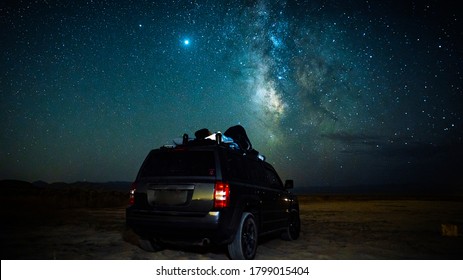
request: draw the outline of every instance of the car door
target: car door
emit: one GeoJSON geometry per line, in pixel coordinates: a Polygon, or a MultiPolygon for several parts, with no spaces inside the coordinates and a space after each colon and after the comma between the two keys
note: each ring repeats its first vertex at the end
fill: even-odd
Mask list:
{"type": "Polygon", "coordinates": [[[274,169],[267,165],[264,166],[266,181],[267,191],[267,195],[269,207],[268,217],[270,218],[269,226],[273,229],[277,229],[286,227],[287,221],[287,217],[288,201],[287,197],[286,192],[280,178],[277,174],[274,169]]]}

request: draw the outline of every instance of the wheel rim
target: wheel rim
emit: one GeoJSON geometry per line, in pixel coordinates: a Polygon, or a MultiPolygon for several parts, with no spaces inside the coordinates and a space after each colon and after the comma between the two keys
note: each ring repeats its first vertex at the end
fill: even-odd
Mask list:
{"type": "Polygon", "coordinates": [[[255,251],[256,246],[257,242],[257,235],[255,225],[250,219],[247,219],[244,225],[243,224],[242,239],[241,237],[243,253],[244,254],[246,258],[248,258],[252,257],[255,251]]]}

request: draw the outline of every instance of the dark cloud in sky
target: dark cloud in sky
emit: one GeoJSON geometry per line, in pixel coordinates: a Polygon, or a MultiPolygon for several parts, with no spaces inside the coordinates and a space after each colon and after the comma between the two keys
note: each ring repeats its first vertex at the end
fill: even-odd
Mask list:
{"type": "Polygon", "coordinates": [[[340,186],[438,182],[461,186],[463,178],[459,173],[463,142],[462,50],[461,11],[450,2],[434,1],[206,1],[107,1],[11,1],[1,4],[1,36],[0,115],[1,119],[0,178],[55,181],[101,181],[132,180],[145,155],[152,148],[171,143],[171,139],[204,127],[222,131],[239,123],[246,128],[255,148],[263,152],[284,178],[294,178],[297,186],[340,186]]]}

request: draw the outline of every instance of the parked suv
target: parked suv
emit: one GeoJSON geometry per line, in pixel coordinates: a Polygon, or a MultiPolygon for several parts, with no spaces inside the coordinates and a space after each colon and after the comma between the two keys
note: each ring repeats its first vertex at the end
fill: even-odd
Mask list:
{"type": "Polygon", "coordinates": [[[263,234],[280,233],[284,240],[294,240],[298,238],[300,230],[299,208],[297,197],[287,190],[293,188],[293,180],[288,180],[283,184],[274,168],[260,157],[231,148],[228,144],[207,139],[202,141],[185,141],[184,144],[171,147],[163,147],[151,151],[145,159],[131,188],[129,206],[126,210],[126,223],[139,237],[140,247],[148,251],[159,251],[165,243],[206,245],[211,244],[219,245],[227,244],[230,259],[251,259],[255,257],[259,239],[263,234]]]}

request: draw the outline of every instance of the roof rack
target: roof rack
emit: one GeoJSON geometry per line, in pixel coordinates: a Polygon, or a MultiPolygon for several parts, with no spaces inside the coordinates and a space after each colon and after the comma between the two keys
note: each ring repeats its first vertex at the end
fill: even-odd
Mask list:
{"type": "Polygon", "coordinates": [[[257,150],[253,149],[246,150],[241,148],[232,138],[225,135],[218,131],[218,132],[210,134],[203,138],[190,138],[188,134],[184,133],[182,137],[173,139],[173,145],[164,145],[163,148],[174,148],[184,146],[199,146],[216,145],[220,145],[225,147],[239,152],[245,155],[254,156],[260,160],[265,162],[266,157],[258,152],[257,150]]]}

